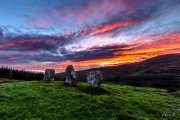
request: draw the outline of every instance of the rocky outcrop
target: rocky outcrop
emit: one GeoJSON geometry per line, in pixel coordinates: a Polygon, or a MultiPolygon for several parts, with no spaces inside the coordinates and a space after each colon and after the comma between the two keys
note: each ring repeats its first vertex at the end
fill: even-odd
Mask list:
{"type": "Polygon", "coordinates": [[[87,79],[86,77],[87,81],[87,86],[95,87],[99,87],[100,85],[103,81],[103,79],[102,72],[98,70],[99,71],[92,71],[87,74],[87,79]]]}
{"type": "Polygon", "coordinates": [[[65,82],[68,84],[76,84],[77,82],[77,78],[76,73],[73,66],[72,65],[68,65],[65,72],[66,76],[65,82]]]}
{"type": "Polygon", "coordinates": [[[54,80],[55,70],[53,69],[47,69],[46,68],[44,77],[43,81],[46,82],[53,82],[54,80]]]}

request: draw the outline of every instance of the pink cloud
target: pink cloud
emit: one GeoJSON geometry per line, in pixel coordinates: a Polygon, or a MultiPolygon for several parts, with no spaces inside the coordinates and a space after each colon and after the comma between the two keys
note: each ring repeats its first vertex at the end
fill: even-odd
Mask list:
{"type": "Polygon", "coordinates": [[[111,16],[114,12],[115,15],[119,10],[123,10],[124,8],[123,2],[116,0],[110,1],[107,0],[103,1],[97,1],[87,2],[80,4],[70,4],[63,6],[58,6],[58,5],[48,9],[43,9],[40,11],[36,11],[32,9],[31,12],[34,15],[31,17],[36,19],[29,19],[25,21],[27,24],[34,25],[41,27],[54,24],[61,24],[66,21],[71,19],[74,18],[76,25],[82,25],[82,23],[88,23],[92,21],[93,19],[96,21],[98,21],[106,17],[110,12],[111,16]],[[115,12],[116,10],[117,12],[115,12]]]}
{"type": "Polygon", "coordinates": [[[20,60],[21,58],[16,57],[12,57],[7,60],[13,61],[16,60],[20,60]]]}

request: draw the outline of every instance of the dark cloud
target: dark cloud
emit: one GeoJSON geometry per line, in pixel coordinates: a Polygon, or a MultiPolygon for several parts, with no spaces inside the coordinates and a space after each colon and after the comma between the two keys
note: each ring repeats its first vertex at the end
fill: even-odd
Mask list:
{"type": "Polygon", "coordinates": [[[3,30],[0,26],[0,37],[3,36],[3,30]]]}
{"type": "Polygon", "coordinates": [[[105,58],[111,58],[115,57],[114,53],[117,52],[125,51],[134,49],[134,45],[128,46],[130,45],[108,45],[110,46],[97,47],[93,47],[87,50],[78,52],[74,52],[72,53],[67,50],[63,48],[60,50],[64,51],[62,55],[63,56],[59,56],[53,55],[49,53],[45,53],[39,54],[34,56],[33,60],[40,62],[41,61],[47,62],[49,61],[54,62],[58,62],[66,60],[71,60],[69,61],[77,62],[91,60],[95,60],[105,58]]]}
{"type": "Polygon", "coordinates": [[[32,61],[31,57],[32,59],[31,55],[23,54],[6,54],[2,55],[1,53],[0,62],[3,63],[7,63],[8,61],[8,64],[13,64],[24,63],[28,63],[32,62],[32,61]]]}
{"type": "Polygon", "coordinates": [[[134,46],[124,45],[111,45],[109,46],[97,47],[93,47],[89,49],[84,51],[76,52],[71,53],[67,50],[63,48],[60,50],[64,50],[65,51],[63,54],[63,51],[61,56],[56,54],[56,55],[53,54],[49,52],[42,51],[35,54],[29,54],[27,55],[26,53],[22,54],[18,54],[4,55],[0,58],[0,62],[4,63],[5,61],[5,64],[8,60],[10,64],[16,63],[23,63],[35,61],[36,62],[60,62],[65,60],[69,60],[75,62],[90,60],[95,60],[105,58],[111,58],[115,57],[114,53],[118,51],[118,52],[123,51],[134,49],[128,47],[132,47],[134,46]]]}
{"type": "Polygon", "coordinates": [[[113,54],[116,52],[122,52],[124,51],[134,49],[132,48],[128,48],[131,46],[127,45],[111,45],[109,46],[98,47],[90,48],[89,50],[73,53],[75,54],[67,55],[66,57],[71,59],[73,62],[77,62],[91,60],[96,60],[106,58],[112,58],[117,56],[113,54]]]}
{"type": "Polygon", "coordinates": [[[74,35],[77,33],[73,33],[71,34],[67,34],[59,36],[59,37],[51,35],[41,35],[27,34],[21,35],[11,34],[7,34],[2,37],[6,42],[1,41],[0,50],[7,50],[12,51],[10,50],[25,51],[31,51],[46,50],[48,51],[55,50],[59,47],[61,46],[61,47],[74,41],[70,41],[73,40],[78,36],[74,35]]]}

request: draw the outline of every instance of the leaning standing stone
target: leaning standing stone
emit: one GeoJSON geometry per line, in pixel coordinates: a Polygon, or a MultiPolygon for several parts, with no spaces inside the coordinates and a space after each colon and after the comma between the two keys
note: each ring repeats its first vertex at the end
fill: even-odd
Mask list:
{"type": "Polygon", "coordinates": [[[44,77],[43,81],[46,82],[50,82],[54,81],[55,70],[53,69],[47,69],[46,68],[44,77]]]}
{"type": "Polygon", "coordinates": [[[66,78],[65,82],[68,84],[76,84],[77,82],[76,72],[75,71],[73,66],[72,65],[68,65],[65,72],[66,74],[66,78]]]}
{"type": "Polygon", "coordinates": [[[100,85],[103,81],[103,79],[102,72],[98,70],[99,71],[92,71],[87,74],[87,86],[95,87],[99,87],[100,85]]]}

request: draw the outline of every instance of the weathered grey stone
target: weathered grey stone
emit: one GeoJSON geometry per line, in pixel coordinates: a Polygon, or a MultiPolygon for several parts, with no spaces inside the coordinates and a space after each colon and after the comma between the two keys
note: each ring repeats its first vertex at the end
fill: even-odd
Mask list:
{"type": "Polygon", "coordinates": [[[43,81],[46,82],[50,82],[54,81],[55,70],[53,69],[47,69],[46,68],[44,77],[43,81]]]}
{"type": "Polygon", "coordinates": [[[95,87],[99,87],[100,85],[103,81],[103,79],[102,72],[98,70],[99,71],[92,71],[87,74],[87,86],[95,87]]]}
{"type": "Polygon", "coordinates": [[[68,65],[65,72],[66,74],[66,78],[65,82],[68,84],[76,84],[77,82],[76,72],[75,71],[73,66],[72,65],[68,65]]]}

